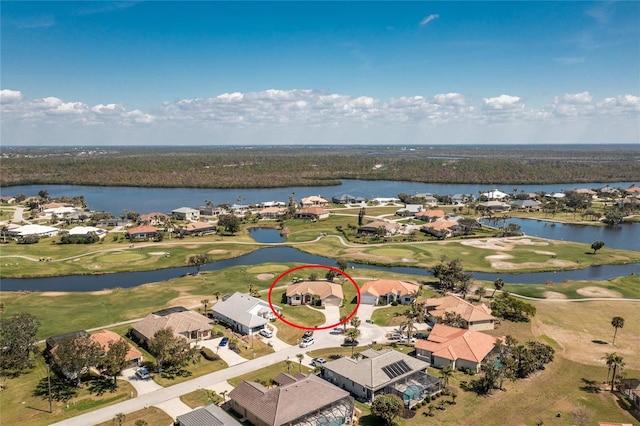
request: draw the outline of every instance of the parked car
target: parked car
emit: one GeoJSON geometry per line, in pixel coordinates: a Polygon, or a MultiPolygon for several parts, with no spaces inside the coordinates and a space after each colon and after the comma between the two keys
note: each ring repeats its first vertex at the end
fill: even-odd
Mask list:
{"type": "Polygon", "coordinates": [[[269,329],[265,328],[261,330],[260,330],[259,334],[264,337],[269,338],[273,337],[273,331],[269,329]]]}
{"type": "Polygon", "coordinates": [[[357,340],[353,340],[346,338],[342,344],[341,346],[348,346],[346,347],[354,346],[358,346],[359,342],[357,340]]]}
{"type": "Polygon", "coordinates": [[[415,338],[420,339],[427,340],[429,335],[425,333],[418,333],[414,334],[414,336],[415,338]]]}
{"type": "Polygon", "coordinates": [[[313,358],[311,364],[313,366],[317,366],[321,367],[328,362],[323,358],[313,358]]]}
{"type": "Polygon", "coordinates": [[[145,367],[141,367],[135,371],[135,375],[139,378],[145,380],[150,378],[150,376],[149,372],[145,367]]]}
{"type": "Polygon", "coordinates": [[[229,338],[227,337],[223,337],[220,342],[219,345],[219,346],[223,347],[221,346],[226,346],[228,344],[229,338]]]}
{"type": "Polygon", "coordinates": [[[306,338],[305,338],[300,342],[299,347],[304,348],[309,346],[315,343],[314,338],[312,337],[308,337],[306,338]]]}
{"type": "Polygon", "coordinates": [[[397,340],[403,337],[401,334],[397,333],[391,333],[388,338],[390,340],[397,340]]]}
{"type": "Polygon", "coordinates": [[[408,340],[406,336],[403,336],[397,341],[401,343],[411,342],[409,343],[414,343],[416,342],[416,338],[414,337],[412,337],[408,340]]]}
{"type": "Polygon", "coordinates": [[[312,330],[308,330],[306,331],[305,331],[303,335],[303,339],[306,338],[312,337],[313,336],[313,332],[312,330]]]}

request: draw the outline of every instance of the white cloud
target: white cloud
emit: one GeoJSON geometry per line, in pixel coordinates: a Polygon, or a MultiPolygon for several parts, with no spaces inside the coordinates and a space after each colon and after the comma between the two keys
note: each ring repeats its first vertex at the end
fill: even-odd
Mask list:
{"type": "Polygon", "coordinates": [[[420,23],[421,26],[423,26],[434,20],[439,18],[439,15],[437,14],[431,14],[425,17],[424,17],[420,23]]]}
{"type": "Polygon", "coordinates": [[[72,143],[73,128],[78,132],[78,144],[85,142],[93,131],[96,143],[110,135],[121,143],[131,140],[140,143],[174,143],[179,135],[188,135],[192,144],[210,143],[212,138],[229,143],[282,143],[302,140],[306,143],[436,143],[445,140],[460,142],[514,142],[535,137],[540,142],[564,141],[569,142],[594,142],[583,139],[600,133],[619,141],[639,141],[640,97],[633,94],[613,95],[596,101],[589,92],[567,93],[550,98],[546,106],[533,108],[521,96],[505,94],[474,100],[456,92],[398,97],[384,100],[369,96],[355,96],[318,90],[303,89],[224,93],[206,98],[189,98],[163,102],[157,109],[146,111],[117,103],[101,103],[89,105],[81,101],[49,97],[25,99],[20,91],[5,89],[0,92],[3,123],[3,143],[13,144],[12,134],[35,134],[37,129],[42,129],[40,137],[30,144],[49,139],[48,134],[63,134],[66,128],[71,136],[60,143],[72,143]],[[574,135],[574,140],[566,135],[574,135]]]}

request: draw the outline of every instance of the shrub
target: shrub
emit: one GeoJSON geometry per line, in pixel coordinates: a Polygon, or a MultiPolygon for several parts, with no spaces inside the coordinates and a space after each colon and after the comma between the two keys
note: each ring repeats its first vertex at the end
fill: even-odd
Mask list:
{"type": "Polygon", "coordinates": [[[209,348],[202,348],[201,351],[201,355],[206,359],[210,361],[216,361],[220,359],[220,357],[216,354],[209,348]]]}

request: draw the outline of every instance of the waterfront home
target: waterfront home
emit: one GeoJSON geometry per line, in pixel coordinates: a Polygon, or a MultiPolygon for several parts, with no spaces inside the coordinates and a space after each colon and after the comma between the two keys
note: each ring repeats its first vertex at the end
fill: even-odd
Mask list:
{"type": "Polygon", "coordinates": [[[299,219],[318,220],[328,218],[330,213],[322,207],[310,207],[297,211],[294,216],[299,219]]]}
{"type": "Polygon", "coordinates": [[[542,205],[538,200],[525,199],[527,200],[513,200],[508,203],[514,208],[523,211],[541,211],[542,205]]]}
{"type": "Polygon", "coordinates": [[[177,219],[182,220],[194,221],[200,219],[200,211],[192,208],[186,207],[182,207],[171,211],[172,216],[176,217],[177,219]]]}
{"type": "Polygon", "coordinates": [[[140,215],[139,220],[140,225],[148,225],[155,226],[162,225],[166,223],[170,217],[164,213],[158,212],[149,213],[140,215]]]}
{"type": "Polygon", "coordinates": [[[329,201],[324,198],[319,196],[311,196],[303,198],[302,198],[301,202],[301,206],[304,208],[311,207],[323,207],[327,206],[328,202],[329,201]]]}
{"type": "Polygon", "coordinates": [[[412,217],[424,210],[424,207],[420,204],[406,204],[404,208],[400,209],[395,212],[396,215],[406,217],[412,217]]]}
{"type": "Polygon", "coordinates": [[[477,331],[448,326],[443,324],[436,324],[429,334],[427,340],[418,339],[415,344],[417,358],[427,361],[434,367],[441,368],[447,366],[456,369],[468,369],[476,372],[480,371],[481,363],[496,347],[497,338],[477,331]]]}
{"type": "Polygon", "coordinates": [[[106,230],[100,228],[89,226],[78,226],[69,230],[68,234],[69,238],[88,238],[93,233],[99,240],[103,239],[107,234],[106,230]]]}
{"type": "Polygon", "coordinates": [[[427,221],[434,221],[439,219],[443,219],[446,215],[444,211],[445,210],[437,209],[429,209],[424,211],[418,212],[415,216],[415,218],[420,220],[427,221]]]}
{"type": "Polygon", "coordinates": [[[181,225],[178,229],[178,233],[182,235],[200,236],[214,234],[216,233],[217,228],[216,224],[205,222],[195,221],[187,224],[181,225]]]}
{"type": "Polygon", "coordinates": [[[510,205],[504,202],[498,201],[488,201],[479,204],[478,206],[482,208],[484,211],[496,213],[505,212],[509,211],[512,207],[510,205]]]}
{"type": "MultiPolygon", "coordinates": [[[[227,298],[224,298],[213,305],[212,310],[213,317],[229,325],[233,330],[242,334],[254,334],[265,328],[268,322],[277,318],[272,311],[268,302],[252,296],[238,292],[227,298]]],[[[281,308],[273,304],[273,308],[280,314],[281,308]]]]}
{"type": "Polygon", "coordinates": [[[396,204],[401,202],[402,201],[398,198],[390,197],[376,197],[371,200],[374,205],[379,205],[396,204]]]}
{"type": "Polygon", "coordinates": [[[419,291],[419,286],[415,284],[399,280],[385,279],[367,281],[361,288],[361,304],[376,305],[384,303],[391,303],[396,302],[401,304],[408,305],[415,301],[419,291]]]}
{"type": "Polygon", "coordinates": [[[475,197],[471,194],[453,194],[455,195],[451,196],[451,200],[452,204],[457,205],[465,205],[475,200],[475,197]]]}
{"type": "Polygon", "coordinates": [[[132,225],[133,223],[130,219],[114,218],[103,218],[105,219],[100,219],[97,224],[98,226],[109,227],[128,227],[132,225]]]}
{"type": "Polygon", "coordinates": [[[376,396],[383,394],[393,394],[399,396],[407,406],[411,406],[423,400],[427,396],[438,392],[442,389],[440,380],[426,373],[428,363],[396,351],[387,349],[378,351],[367,349],[360,354],[361,358],[342,357],[324,364],[321,377],[340,388],[347,390],[359,400],[372,403],[376,396]]]}
{"type": "Polygon", "coordinates": [[[140,226],[129,228],[127,231],[127,236],[130,241],[145,241],[156,238],[159,233],[158,229],[152,226],[146,225],[140,225],[140,226]]]}
{"type": "Polygon", "coordinates": [[[259,211],[259,215],[261,219],[270,220],[276,220],[280,218],[287,213],[288,209],[284,207],[272,206],[270,207],[265,207],[259,211]]]}
{"type": "Polygon", "coordinates": [[[344,195],[334,196],[332,198],[332,202],[336,204],[363,204],[367,202],[367,199],[363,197],[359,197],[353,196],[349,194],[342,194],[344,195]]]}
{"type": "Polygon", "coordinates": [[[438,200],[430,193],[418,193],[413,196],[414,199],[418,199],[422,200],[423,204],[429,206],[433,207],[438,205],[438,200]]]}
{"type": "Polygon", "coordinates": [[[176,306],[151,313],[141,320],[132,325],[132,332],[137,338],[148,342],[159,331],[167,328],[171,328],[175,336],[179,336],[189,341],[205,340],[211,337],[212,320],[200,314],[181,306],[176,306]]]}
{"type": "Polygon", "coordinates": [[[490,330],[494,329],[497,318],[491,315],[492,312],[490,308],[484,304],[474,305],[467,301],[455,295],[446,295],[446,296],[434,298],[429,298],[422,302],[431,321],[434,323],[438,320],[442,320],[448,315],[459,315],[462,322],[462,327],[478,331],[483,330],[490,330]]]}
{"type": "Polygon", "coordinates": [[[453,236],[456,232],[461,230],[461,226],[456,222],[451,221],[443,219],[431,222],[421,227],[421,230],[426,233],[440,239],[444,239],[453,236]]]}
{"type": "Polygon", "coordinates": [[[29,224],[27,225],[21,226],[8,230],[7,233],[10,236],[21,238],[33,235],[40,237],[55,236],[59,234],[59,229],[54,227],[34,224],[29,224]]]}
{"type": "Polygon", "coordinates": [[[499,189],[494,189],[494,190],[486,192],[480,194],[481,198],[484,198],[488,200],[501,200],[508,197],[508,194],[498,190],[499,189]]]}
{"type": "Polygon", "coordinates": [[[342,285],[328,281],[298,281],[287,286],[286,293],[287,304],[292,305],[296,305],[317,304],[321,306],[329,305],[330,306],[341,306],[344,297],[342,285]]]}
{"type": "Polygon", "coordinates": [[[394,222],[381,221],[379,220],[370,222],[358,228],[358,233],[368,235],[378,235],[387,237],[399,233],[401,229],[401,225],[394,222]]]}
{"type": "Polygon", "coordinates": [[[282,372],[274,380],[277,386],[270,388],[256,382],[244,381],[229,392],[230,406],[233,411],[237,413],[249,423],[256,426],[284,426],[334,425],[351,424],[354,410],[354,403],[348,392],[337,387],[314,375],[307,375],[299,373],[294,376],[282,372]]]}
{"type": "MultiPolygon", "coordinates": [[[[109,345],[113,343],[113,342],[126,341],[116,333],[108,330],[101,330],[90,335],[91,341],[99,344],[105,352],[109,350],[109,345]]],[[[143,360],[143,354],[136,348],[127,341],[128,349],[128,350],[125,356],[125,360],[129,365],[131,367],[140,365],[143,360]]]]}

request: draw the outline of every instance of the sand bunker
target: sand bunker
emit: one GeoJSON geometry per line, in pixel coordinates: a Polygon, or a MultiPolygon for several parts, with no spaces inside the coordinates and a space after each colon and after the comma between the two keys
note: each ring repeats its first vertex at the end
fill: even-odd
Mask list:
{"type": "Polygon", "coordinates": [[[503,261],[492,262],[491,266],[496,269],[508,270],[527,269],[536,269],[545,267],[560,268],[565,268],[570,267],[574,265],[571,261],[564,261],[555,259],[551,259],[546,262],[529,262],[515,263],[503,261]]]}
{"type": "Polygon", "coordinates": [[[167,252],[150,252],[149,254],[151,255],[160,256],[167,254],[167,252]]]}
{"type": "Polygon", "coordinates": [[[556,254],[555,252],[546,251],[534,250],[533,252],[537,254],[553,256],[557,255],[556,254]]]}
{"type": "Polygon", "coordinates": [[[209,254],[222,254],[227,253],[227,250],[218,249],[214,249],[207,252],[209,254]]]}
{"type": "Polygon", "coordinates": [[[599,287],[589,286],[576,290],[577,293],[581,295],[586,297],[601,298],[617,298],[622,297],[621,293],[611,290],[599,287]]]}
{"type": "Polygon", "coordinates": [[[68,294],[65,292],[58,292],[51,291],[47,292],[43,292],[39,294],[42,296],[49,297],[55,297],[62,296],[68,294]]]}
{"type": "Polygon", "coordinates": [[[269,273],[265,273],[257,275],[257,278],[260,280],[270,280],[274,278],[275,276],[275,274],[269,273]]]}
{"type": "Polygon", "coordinates": [[[542,241],[534,241],[529,238],[510,239],[492,238],[485,239],[468,240],[460,242],[462,245],[471,246],[471,247],[503,251],[514,249],[516,245],[525,245],[546,246],[550,243],[542,241]]]}
{"type": "Polygon", "coordinates": [[[561,293],[550,291],[545,291],[543,294],[543,296],[547,299],[566,299],[566,295],[565,295],[561,293]]]}
{"type": "Polygon", "coordinates": [[[490,255],[485,257],[485,259],[492,260],[500,260],[509,259],[513,258],[513,256],[508,254],[500,254],[496,255],[490,255]]]}

